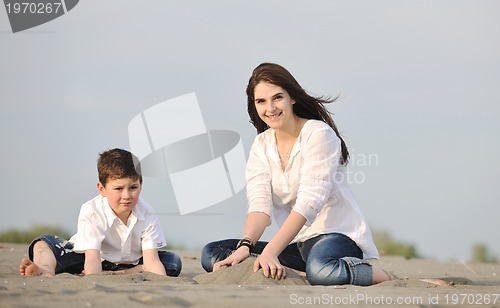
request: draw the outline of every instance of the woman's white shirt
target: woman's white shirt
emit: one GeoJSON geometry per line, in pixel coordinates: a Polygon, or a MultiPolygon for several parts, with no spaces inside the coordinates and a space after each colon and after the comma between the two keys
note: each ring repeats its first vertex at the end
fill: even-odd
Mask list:
{"type": "Polygon", "coordinates": [[[292,210],[302,215],[307,221],[292,242],[302,242],[318,235],[336,232],[344,234],[356,242],[363,252],[365,260],[379,257],[369,228],[357,202],[349,186],[346,166],[340,164],[341,153],[341,142],[335,132],[326,123],[316,120],[308,120],[304,125],[291,152],[288,164],[283,172],[277,149],[274,129],[269,129],[256,136],[250,152],[246,170],[247,186],[247,196],[249,204],[248,212],[262,212],[267,214],[275,220],[278,226],[282,225],[292,210]]]}

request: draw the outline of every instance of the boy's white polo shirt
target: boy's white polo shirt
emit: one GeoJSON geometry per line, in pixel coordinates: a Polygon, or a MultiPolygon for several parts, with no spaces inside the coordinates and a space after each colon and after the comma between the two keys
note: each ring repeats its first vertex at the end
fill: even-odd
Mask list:
{"type": "Polygon", "coordinates": [[[153,208],[145,201],[140,198],[135,208],[133,209],[126,225],[118,218],[111,208],[106,197],[99,195],[82,205],[79,216],[77,233],[70,240],[74,245],[74,251],[81,253],[89,249],[95,249],[100,250],[102,260],[106,260],[113,263],[129,264],[136,264],[142,256],[142,250],[157,249],[166,246],[164,235],[155,212],[153,208]]]}

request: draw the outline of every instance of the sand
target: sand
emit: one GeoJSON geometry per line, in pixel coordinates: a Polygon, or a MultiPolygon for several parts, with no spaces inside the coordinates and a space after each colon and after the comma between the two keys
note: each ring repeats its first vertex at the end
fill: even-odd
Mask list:
{"type": "Polygon", "coordinates": [[[287,278],[283,280],[272,280],[263,276],[261,271],[253,273],[252,260],[212,273],[205,273],[200,264],[199,251],[175,251],[182,257],[183,267],[181,275],[175,278],[146,273],[127,275],[108,273],[85,276],[61,274],[52,278],[26,277],[18,275],[19,260],[26,255],[27,245],[0,243],[0,307],[137,307],[157,306],[162,307],[252,307],[319,306],[365,307],[371,306],[437,307],[445,306],[462,307],[500,307],[500,264],[492,264],[453,262],[439,262],[427,259],[407,259],[391,256],[384,256],[373,264],[407,278],[401,280],[391,281],[368,287],[350,286],[312,286],[301,276],[291,271],[287,271],[287,278]],[[419,278],[443,278],[450,282],[452,286],[439,286],[419,280],[419,278]]]}

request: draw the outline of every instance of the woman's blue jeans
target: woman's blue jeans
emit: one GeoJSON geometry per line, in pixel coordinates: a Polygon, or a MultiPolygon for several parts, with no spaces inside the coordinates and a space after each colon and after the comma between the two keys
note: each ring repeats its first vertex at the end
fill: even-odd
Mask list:
{"type": "MultiPolygon", "coordinates": [[[[311,285],[339,285],[350,284],[364,286],[372,285],[372,269],[370,264],[363,260],[363,254],[361,250],[354,241],[345,235],[338,233],[332,233],[318,236],[302,242],[295,243],[288,245],[278,257],[279,260],[282,265],[293,269],[306,272],[307,279],[311,285]]],[[[228,239],[209,243],[203,248],[201,258],[202,267],[208,272],[213,271],[213,264],[226,258],[233,252],[239,241],[238,239],[228,239]]],[[[254,246],[252,250],[252,254],[261,254],[265,247],[269,243],[259,241],[254,246]]]]}

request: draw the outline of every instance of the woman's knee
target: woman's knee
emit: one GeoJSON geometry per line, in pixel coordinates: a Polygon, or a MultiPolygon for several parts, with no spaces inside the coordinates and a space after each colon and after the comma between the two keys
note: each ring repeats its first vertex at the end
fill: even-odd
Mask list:
{"type": "Polygon", "coordinates": [[[233,239],[228,239],[226,240],[216,241],[208,244],[203,247],[201,255],[201,264],[204,269],[208,272],[213,272],[213,265],[217,262],[225,259],[232,253],[236,246],[239,240],[233,239]]]}
{"type": "Polygon", "coordinates": [[[348,271],[340,264],[342,262],[338,259],[333,259],[325,264],[320,264],[316,262],[307,262],[306,269],[306,276],[308,280],[311,285],[344,285],[350,283],[350,276],[348,271]]]}
{"type": "Polygon", "coordinates": [[[372,284],[372,268],[370,264],[362,259],[350,257],[345,257],[338,259],[332,259],[327,262],[322,263],[318,260],[312,260],[306,264],[306,273],[308,280],[311,285],[342,285],[349,284],[363,286],[368,286],[372,284]]]}

